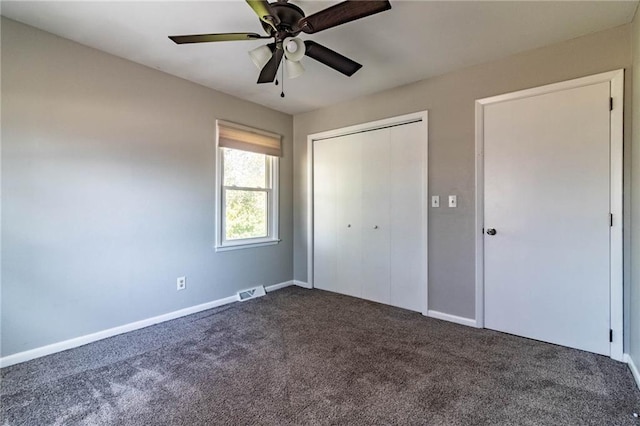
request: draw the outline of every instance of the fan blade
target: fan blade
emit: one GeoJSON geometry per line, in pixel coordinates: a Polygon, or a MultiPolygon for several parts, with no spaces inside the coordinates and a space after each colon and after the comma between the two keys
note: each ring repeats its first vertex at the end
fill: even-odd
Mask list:
{"type": "Polygon", "coordinates": [[[262,36],[255,33],[222,33],[218,34],[206,34],[192,35],[170,36],[168,37],[177,44],[212,42],[230,41],[253,40],[267,38],[272,38],[267,36],[262,36]]]}
{"type": "Polygon", "coordinates": [[[284,54],[284,51],[282,47],[276,47],[276,48],[271,58],[263,68],[259,76],[257,83],[269,83],[274,81],[281,61],[284,54]]]}
{"type": "Polygon", "coordinates": [[[330,49],[315,42],[307,40],[305,43],[306,50],[304,54],[342,73],[347,76],[351,76],[362,67],[362,65],[330,49]]]}
{"type": "Polygon", "coordinates": [[[265,0],[245,0],[258,16],[261,20],[267,23],[273,27],[273,29],[277,31],[276,26],[281,22],[267,1],[265,0]]]}
{"type": "Polygon", "coordinates": [[[300,19],[296,27],[306,33],[311,34],[355,20],[385,11],[390,9],[391,5],[388,0],[361,1],[357,0],[348,0],[325,9],[316,13],[300,19]]]}

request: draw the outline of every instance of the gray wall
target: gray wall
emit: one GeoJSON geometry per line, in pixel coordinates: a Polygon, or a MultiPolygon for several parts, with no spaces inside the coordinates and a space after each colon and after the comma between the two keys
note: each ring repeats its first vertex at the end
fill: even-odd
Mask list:
{"type": "Polygon", "coordinates": [[[632,139],[632,189],[631,198],[632,202],[631,215],[631,232],[632,236],[631,259],[632,270],[631,275],[630,320],[630,343],[628,351],[636,366],[640,368],[640,8],[636,12],[633,24],[633,105],[632,139]]]}
{"type": "MultiPolygon", "coordinates": [[[[429,194],[444,196],[451,194],[458,194],[458,208],[429,209],[429,309],[472,319],[475,315],[474,248],[474,104],[476,99],[631,66],[631,26],[625,25],[620,27],[447,74],[319,110],[294,116],[294,278],[307,281],[306,219],[307,183],[307,135],[318,132],[421,110],[429,110],[429,194]]],[[[630,109],[626,108],[626,122],[630,123],[630,109]]],[[[626,146],[630,148],[627,130],[626,146]]],[[[627,95],[627,107],[631,101],[627,95]]]]}
{"type": "Polygon", "coordinates": [[[2,318],[2,357],[7,355],[233,295],[237,290],[259,284],[267,285],[292,280],[292,117],[203,87],[3,18],[1,23],[2,49],[2,318]],[[214,253],[214,141],[216,117],[284,134],[284,156],[281,161],[280,226],[282,242],[278,246],[214,253]],[[176,277],[187,276],[187,291],[176,292],[176,277]]]}

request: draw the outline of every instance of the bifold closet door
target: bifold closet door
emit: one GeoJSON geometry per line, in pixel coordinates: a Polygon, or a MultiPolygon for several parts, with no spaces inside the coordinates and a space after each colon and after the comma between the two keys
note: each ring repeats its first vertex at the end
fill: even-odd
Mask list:
{"type": "Polygon", "coordinates": [[[341,293],[357,297],[362,297],[362,220],[362,207],[361,189],[363,184],[361,156],[362,152],[363,134],[355,134],[345,137],[337,138],[332,142],[338,144],[332,170],[335,176],[336,197],[333,203],[336,214],[336,242],[335,251],[336,273],[336,285],[341,293]]]}
{"type": "Polygon", "coordinates": [[[362,243],[361,239],[362,225],[361,197],[362,179],[362,135],[356,134],[317,141],[314,146],[314,287],[321,289],[337,292],[357,297],[362,297],[362,243]]]}
{"type": "Polygon", "coordinates": [[[426,194],[423,167],[426,147],[422,133],[424,128],[420,122],[396,126],[365,133],[366,137],[362,142],[362,209],[363,217],[362,240],[363,249],[362,278],[362,298],[417,311],[424,311],[426,299],[426,278],[424,273],[426,260],[424,238],[423,207],[426,194]]]}
{"type": "Polygon", "coordinates": [[[422,121],[389,128],[390,152],[389,158],[390,170],[389,190],[390,270],[390,297],[389,304],[407,309],[422,312],[426,311],[426,223],[423,218],[427,191],[425,171],[426,160],[425,127],[422,121]]]}
{"type": "Polygon", "coordinates": [[[426,250],[423,208],[426,192],[425,166],[426,162],[426,128],[422,122],[416,122],[327,139],[314,142],[314,287],[418,311],[426,310],[426,250]]]}
{"type": "Polygon", "coordinates": [[[314,211],[314,275],[313,279],[314,287],[324,290],[340,292],[336,278],[337,221],[335,204],[337,195],[336,174],[334,170],[334,165],[339,156],[338,149],[341,147],[337,138],[315,142],[314,147],[314,201],[313,205],[314,211]]]}
{"type": "Polygon", "coordinates": [[[362,205],[362,245],[365,253],[362,257],[362,297],[369,300],[389,304],[391,280],[390,271],[390,239],[391,235],[390,224],[390,187],[391,173],[389,160],[391,152],[389,128],[363,133],[364,139],[362,143],[362,185],[361,189],[362,205]]]}

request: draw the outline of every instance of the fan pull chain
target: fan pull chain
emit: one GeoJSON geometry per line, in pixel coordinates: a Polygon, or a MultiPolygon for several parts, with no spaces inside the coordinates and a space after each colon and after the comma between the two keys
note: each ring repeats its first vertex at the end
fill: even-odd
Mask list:
{"type": "Polygon", "coordinates": [[[284,90],[284,63],[281,68],[281,75],[282,85],[281,98],[283,98],[285,97],[284,90]]]}

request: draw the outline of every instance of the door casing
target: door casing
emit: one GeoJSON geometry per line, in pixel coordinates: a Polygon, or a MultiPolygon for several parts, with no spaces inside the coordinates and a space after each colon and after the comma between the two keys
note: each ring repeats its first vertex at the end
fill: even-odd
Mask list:
{"type": "Polygon", "coordinates": [[[476,327],[484,328],[484,166],[484,107],[490,104],[545,94],[605,82],[610,82],[613,107],[610,113],[610,206],[613,219],[610,234],[610,322],[613,333],[610,355],[612,359],[623,361],[623,214],[623,135],[624,69],[613,71],[534,88],[476,100],[475,107],[475,144],[476,166],[475,182],[476,196],[476,214],[475,234],[476,256],[475,296],[476,300],[475,309],[476,327]]]}

